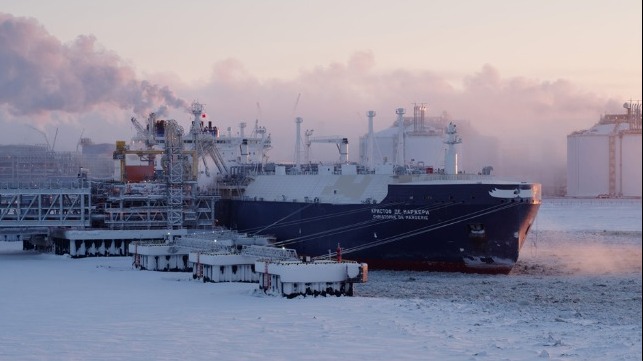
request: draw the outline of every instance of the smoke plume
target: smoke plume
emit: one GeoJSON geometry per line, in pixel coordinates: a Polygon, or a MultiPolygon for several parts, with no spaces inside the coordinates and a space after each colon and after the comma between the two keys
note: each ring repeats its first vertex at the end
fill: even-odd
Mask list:
{"type": "Polygon", "coordinates": [[[0,95],[0,105],[5,105],[10,113],[17,116],[38,114],[55,111],[70,113],[82,113],[91,111],[99,106],[110,105],[144,115],[164,105],[176,108],[187,108],[187,103],[175,95],[168,87],[137,80],[133,68],[127,64],[117,55],[100,47],[95,37],[82,35],[69,44],[63,44],[49,33],[35,20],[0,13],[0,95]]]}

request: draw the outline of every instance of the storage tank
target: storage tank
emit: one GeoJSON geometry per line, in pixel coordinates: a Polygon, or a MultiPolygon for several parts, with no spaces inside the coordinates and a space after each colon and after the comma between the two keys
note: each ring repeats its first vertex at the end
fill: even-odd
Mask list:
{"type": "Polygon", "coordinates": [[[601,117],[599,122],[590,129],[575,132],[567,135],[567,196],[574,197],[641,197],[642,175],[641,156],[642,152],[641,119],[641,103],[628,102],[624,104],[626,112],[622,114],[607,114],[601,117]]]}

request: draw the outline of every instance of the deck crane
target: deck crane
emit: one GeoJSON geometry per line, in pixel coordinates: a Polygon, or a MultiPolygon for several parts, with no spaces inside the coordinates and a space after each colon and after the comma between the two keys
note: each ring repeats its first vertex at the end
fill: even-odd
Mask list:
{"type": "Polygon", "coordinates": [[[83,138],[82,139],[84,132],[84,128],[83,128],[80,135],[79,140],[76,146],[76,152],[78,152],[78,149],[81,144],[82,144],[83,138]]]}
{"type": "Polygon", "coordinates": [[[45,140],[47,149],[49,151],[51,151],[53,148],[50,144],[46,133],[43,131],[33,126],[29,125],[26,125],[29,127],[38,132],[42,134],[45,140]]]}
{"type": "Polygon", "coordinates": [[[51,151],[54,151],[54,148],[55,146],[58,133],[58,128],[56,128],[56,130],[53,141],[51,147],[51,151]]]}
{"type": "Polygon", "coordinates": [[[305,153],[305,157],[306,163],[310,163],[310,147],[312,143],[327,143],[336,144],[340,155],[340,163],[348,163],[348,139],[344,137],[338,136],[326,136],[312,137],[313,130],[306,130],[305,135],[305,144],[306,148],[305,153]]]}
{"type": "Polygon", "coordinates": [[[196,102],[192,102],[191,111],[194,117],[190,131],[190,135],[192,138],[192,142],[197,153],[198,157],[202,158],[205,169],[206,175],[209,176],[209,170],[205,158],[207,156],[213,161],[220,174],[229,174],[229,170],[223,157],[217,147],[216,138],[204,131],[201,121],[205,114],[203,111],[203,104],[196,102]]]}
{"type": "Polygon", "coordinates": [[[133,139],[137,141],[143,141],[147,143],[149,140],[150,132],[140,124],[140,123],[135,117],[131,117],[131,121],[137,132],[137,134],[133,139]]]}
{"type": "MultiPolygon", "coordinates": [[[[204,158],[205,156],[209,156],[211,160],[212,159],[220,174],[229,174],[229,171],[225,161],[219,151],[214,140],[210,139],[201,139],[198,145],[197,150],[198,156],[204,158]]],[[[209,173],[209,169],[208,171],[206,167],[206,175],[210,174],[209,173]]],[[[205,166],[207,167],[207,163],[205,166]]],[[[205,165],[205,159],[204,162],[205,165]]]]}

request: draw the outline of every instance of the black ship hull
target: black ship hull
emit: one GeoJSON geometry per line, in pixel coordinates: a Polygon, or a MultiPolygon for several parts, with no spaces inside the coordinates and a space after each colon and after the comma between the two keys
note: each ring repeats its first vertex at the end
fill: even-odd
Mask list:
{"type": "Polygon", "coordinates": [[[274,236],[276,245],[295,249],[300,256],[323,257],[336,257],[339,245],[343,258],[368,263],[372,269],[450,271],[486,273],[508,273],[518,259],[520,250],[540,205],[539,192],[533,184],[510,185],[464,183],[460,184],[389,184],[387,196],[379,203],[339,204],[323,203],[313,198],[306,202],[270,201],[250,199],[223,199],[217,203],[216,216],[220,224],[242,232],[274,236]],[[493,192],[500,192],[501,196],[492,196],[493,192]]]}

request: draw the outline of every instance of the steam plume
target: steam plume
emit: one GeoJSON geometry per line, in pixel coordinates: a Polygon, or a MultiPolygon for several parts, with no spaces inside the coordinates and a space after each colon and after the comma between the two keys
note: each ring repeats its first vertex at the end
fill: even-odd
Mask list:
{"type": "Polygon", "coordinates": [[[53,111],[72,113],[88,112],[99,106],[110,105],[144,115],[164,105],[176,108],[187,108],[187,103],[178,97],[167,87],[137,80],[134,69],[123,61],[118,55],[100,47],[94,36],[81,35],[69,44],[63,44],[57,39],[49,34],[36,20],[0,13],[0,95],[0,105],[6,105],[9,112],[14,115],[30,115],[53,111]]]}

